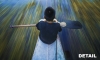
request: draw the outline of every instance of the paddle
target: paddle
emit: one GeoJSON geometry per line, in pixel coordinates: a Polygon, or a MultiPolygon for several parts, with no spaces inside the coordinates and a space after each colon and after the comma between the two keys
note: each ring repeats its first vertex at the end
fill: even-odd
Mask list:
{"type": "MultiPolygon", "coordinates": [[[[59,22],[56,20],[54,21],[60,23],[60,26],[65,28],[74,29],[81,29],[82,27],[81,23],[79,21],[75,21],[67,20],[64,22],[59,22]]],[[[30,24],[26,25],[12,25],[9,27],[13,28],[24,27],[35,27],[37,25],[35,24],[30,24]]],[[[42,21],[46,21],[43,19],[42,19],[38,22],[42,21]]]]}
{"type": "Polygon", "coordinates": [[[78,21],[76,21],[66,20],[65,23],[66,21],[67,26],[65,26],[65,28],[74,29],[81,29],[82,28],[82,24],[78,21]]]}

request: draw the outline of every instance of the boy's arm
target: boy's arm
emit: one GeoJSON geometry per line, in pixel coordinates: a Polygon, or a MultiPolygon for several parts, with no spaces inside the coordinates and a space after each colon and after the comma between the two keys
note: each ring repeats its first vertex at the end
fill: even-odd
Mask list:
{"type": "Polygon", "coordinates": [[[67,24],[64,22],[60,22],[56,20],[58,19],[54,19],[53,21],[59,23],[61,27],[65,27],[67,24]]]}
{"type": "Polygon", "coordinates": [[[46,19],[40,19],[39,22],[42,21],[46,21],[46,19]]]}
{"type": "Polygon", "coordinates": [[[39,21],[36,25],[37,29],[40,30],[39,25],[39,21]]]}
{"type": "Polygon", "coordinates": [[[47,21],[44,19],[40,19],[38,23],[36,25],[37,29],[40,30],[40,26],[39,26],[42,21],[47,21]]]}

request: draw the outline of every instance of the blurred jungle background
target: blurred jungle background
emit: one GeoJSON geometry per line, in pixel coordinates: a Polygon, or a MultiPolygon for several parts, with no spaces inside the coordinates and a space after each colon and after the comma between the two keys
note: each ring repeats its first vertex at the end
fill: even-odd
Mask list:
{"type": "Polygon", "coordinates": [[[56,11],[56,19],[61,22],[62,21],[70,20],[73,21],[78,21],[82,24],[83,28],[81,29],[73,29],[63,28],[63,31],[59,33],[62,41],[63,39],[66,44],[66,46],[62,44],[66,59],[67,60],[90,60],[85,58],[84,59],[80,59],[78,58],[78,54],[94,54],[98,57],[97,58],[92,60],[100,60],[100,0],[0,0],[0,60],[31,60],[34,50],[39,33],[39,31],[35,28],[37,27],[32,27],[14,28],[10,28],[10,25],[28,24],[35,24],[44,16],[44,12],[45,8],[49,6],[53,7],[56,11]],[[67,53],[65,52],[68,51],[70,52],[70,58],[66,57],[67,53]]]}

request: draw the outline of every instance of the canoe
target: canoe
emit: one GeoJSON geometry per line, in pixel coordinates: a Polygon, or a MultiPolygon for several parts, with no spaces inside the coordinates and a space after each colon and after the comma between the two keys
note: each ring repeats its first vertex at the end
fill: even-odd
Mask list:
{"type": "Polygon", "coordinates": [[[32,58],[32,60],[65,60],[65,58],[64,54],[60,40],[59,36],[58,36],[56,41],[51,44],[46,44],[41,41],[39,37],[38,37],[36,45],[32,58]]]}

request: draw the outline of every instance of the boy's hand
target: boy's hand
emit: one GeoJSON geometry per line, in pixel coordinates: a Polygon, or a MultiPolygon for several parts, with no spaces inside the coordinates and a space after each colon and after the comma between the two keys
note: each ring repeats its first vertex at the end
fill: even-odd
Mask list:
{"type": "Polygon", "coordinates": [[[60,26],[63,27],[65,27],[67,24],[64,22],[60,22],[60,26]]]}
{"type": "Polygon", "coordinates": [[[52,21],[57,22],[57,20],[55,19],[52,21]]]}

